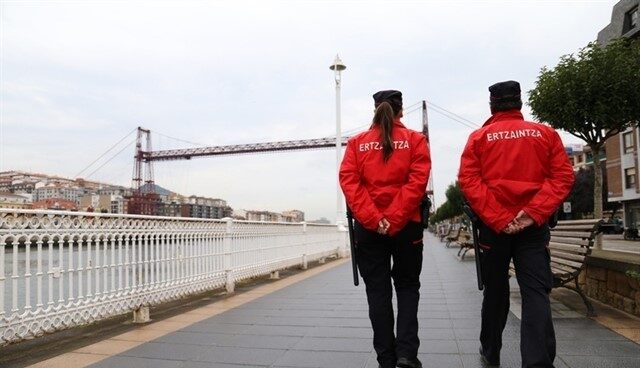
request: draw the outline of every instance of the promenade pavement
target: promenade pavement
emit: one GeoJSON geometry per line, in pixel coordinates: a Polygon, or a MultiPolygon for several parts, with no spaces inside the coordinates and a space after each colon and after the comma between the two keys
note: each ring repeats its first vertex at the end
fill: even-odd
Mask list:
{"type": "MultiPolygon", "coordinates": [[[[342,260],[313,276],[274,291],[246,299],[227,308],[216,309],[215,315],[191,323],[177,324],[178,330],[149,335],[148,342],[131,343],[131,339],[115,337],[109,340],[124,347],[112,351],[121,351],[113,356],[107,349],[81,349],[72,356],[76,362],[91,354],[104,354],[93,361],[92,367],[147,367],[162,368],[321,367],[358,368],[377,367],[371,341],[372,335],[368,318],[364,284],[358,287],[352,286],[350,262],[342,260]]],[[[426,232],[419,315],[421,347],[419,356],[425,367],[456,368],[483,367],[478,355],[481,293],[477,290],[473,260],[460,262],[455,256],[456,249],[448,248],[426,232]]],[[[557,368],[575,367],[622,368],[640,367],[640,346],[554,301],[553,306],[558,345],[557,368]]],[[[504,345],[501,359],[503,367],[520,368],[519,337],[519,300],[516,289],[512,299],[513,312],[509,316],[504,333],[504,345]]],[[[54,366],[44,362],[39,366],[54,366]]]]}
{"type": "Polygon", "coordinates": [[[640,254],[640,240],[624,240],[622,235],[607,235],[603,235],[602,246],[603,250],[619,251],[631,253],[640,254]]]}

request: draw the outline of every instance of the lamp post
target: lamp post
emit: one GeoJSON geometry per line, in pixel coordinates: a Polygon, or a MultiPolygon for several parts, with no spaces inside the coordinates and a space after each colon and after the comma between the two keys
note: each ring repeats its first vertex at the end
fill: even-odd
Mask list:
{"type": "Polygon", "coordinates": [[[337,191],[337,203],[336,212],[337,210],[336,224],[340,224],[346,215],[342,209],[343,200],[339,182],[339,170],[341,162],[342,143],[341,122],[341,98],[340,94],[341,82],[341,72],[347,68],[337,54],[333,63],[330,67],[334,72],[336,87],[336,161],[337,173],[336,177],[337,191]]]}

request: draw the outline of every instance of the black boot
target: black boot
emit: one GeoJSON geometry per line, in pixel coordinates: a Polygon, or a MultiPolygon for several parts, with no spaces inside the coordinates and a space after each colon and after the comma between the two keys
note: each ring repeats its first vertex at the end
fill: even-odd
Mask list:
{"type": "Polygon", "coordinates": [[[420,361],[416,358],[412,359],[404,358],[399,358],[397,362],[397,367],[404,368],[422,368],[422,365],[420,361]]]}
{"type": "Polygon", "coordinates": [[[500,365],[499,359],[490,360],[492,359],[490,359],[485,355],[483,350],[481,346],[479,349],[479,353],[481,357],[483,363],[488,366],[492,367],[496,367],[500,365]]]}

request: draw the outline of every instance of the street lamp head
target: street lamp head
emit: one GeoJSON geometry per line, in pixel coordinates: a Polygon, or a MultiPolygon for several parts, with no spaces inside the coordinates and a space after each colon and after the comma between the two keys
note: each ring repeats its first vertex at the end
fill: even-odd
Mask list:
{"type": "Polygon", "coordinates": [[[346,67],[343,63],[338,54],[336,57],[333,64],[330,67],[331,70],[337,71],[341,71],[346,69],[346,67]]]}

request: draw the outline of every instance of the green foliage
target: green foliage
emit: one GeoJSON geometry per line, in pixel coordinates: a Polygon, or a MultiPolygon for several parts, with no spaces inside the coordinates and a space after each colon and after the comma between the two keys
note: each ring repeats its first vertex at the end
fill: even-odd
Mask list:
{"type": "MultiPolygon", "coordinates": [[[[567,201],[571,202],[572,214],[573,219],[579,219],[586,218],[587,215],[591,215],[594,211],[594,170],[592,166],[587,166],[589,167],[579,169],[575,174],[575,182],[567,201]]],[[[615,202],[608,203],[608,195],[606,175],[606,168],[602,167],[603,186],[602,197],[603,208],[607,210],[615,210],[619,204],[615,202]]]]}
{"type": "Polygon", "coordinates": [[[629,277],[632,278],[640,280],[640,273],[636,271],[631,270],[627,270],[625,274],[629,277]]]}
{"type": "Polygon", "coordinates": [[[581,49],[576,55],[564,55],[554,69],[542,68],[534,89],[529,92],[529,102],[534,116],[538,119],[584,140],[596,153],[608,138],[627,128],[630,124],[640,122],[640,41],[624,38],[612,42],[604,47],[594,42],[581,49]]]}
{"type": "Polygon", "coordinates": [[[447,199],[446,202],[439,206],[435,213],[430,219],[430,223],[432,224],[461,215],[462,214],[463,196],[461,190],[457,181],[456,180],[455,184],[450,184],[447,189],[445,193],[447,199]]]}
{"type": "MultiPolygon", "coordinates": [[[[621,38],[603,46],[593,43],[588,44],[575,55],[564,55],[554,69],[542,68],[534,89],[529,92],[529,104],[535,117],[542,122],[548,123],[555,128],[564,130],[585,141],[592,151],[594,157],[598,157],[607,139],[619,133],[632,125],[640,123],[640,41],[626,38],[621,38]]],[[[602,175],[600,169],[600,161],[596,159],[594,163],[594,216],[602,217],[602,175]]]]}

